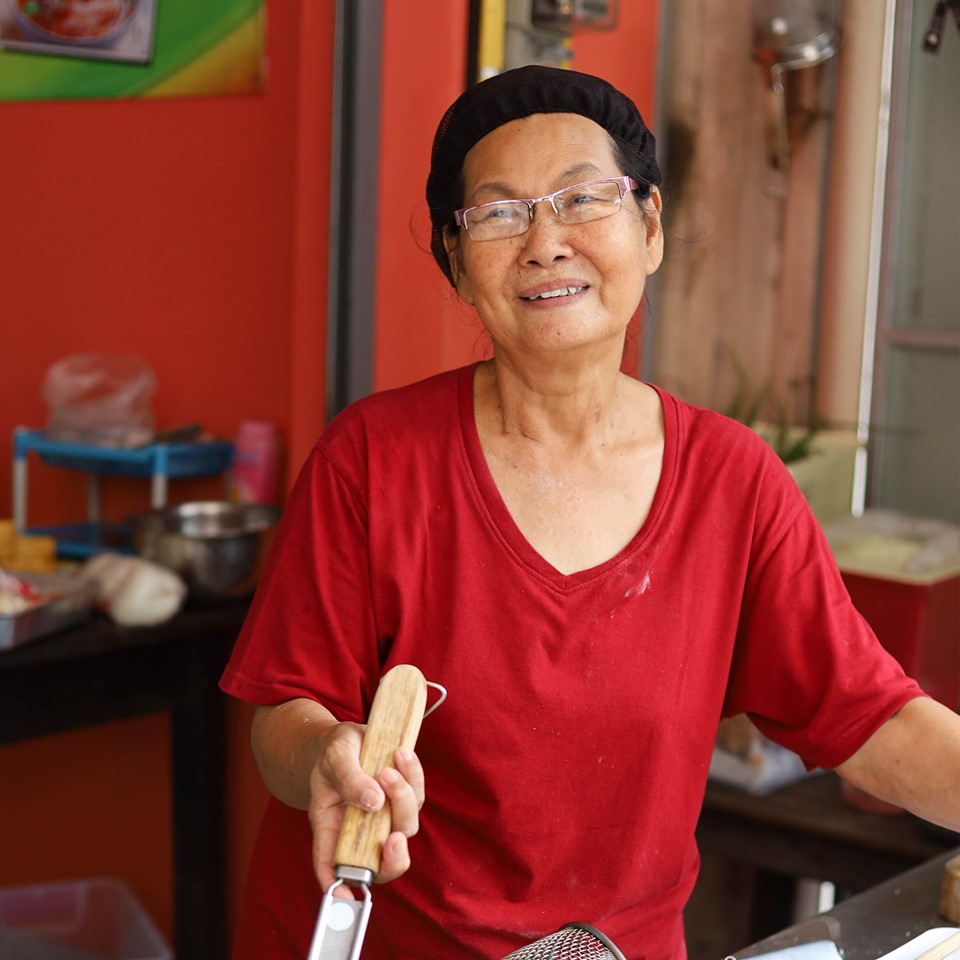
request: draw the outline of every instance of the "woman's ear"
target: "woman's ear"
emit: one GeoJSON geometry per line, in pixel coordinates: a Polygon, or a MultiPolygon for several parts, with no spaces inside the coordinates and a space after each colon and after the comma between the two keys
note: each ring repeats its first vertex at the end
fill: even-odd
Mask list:
{"type": "Polygon", "coordinates": [[[661,215],[662,209],[662,197],[656,186],[651,186],[650,195],[644,202],[644,212],[647,231],[646,245],[647,273],[648,277],[657,270],[662,260],[663,254],[663,236],[661,215]]]}
{"type": "Polygon", "coordinates": [[[443,233],[443,240],[456,290],[459,297],[467,304],[473,304],[473,297],[464,270],[461,257],[461,248],[458,234],[452,234],[446,227],[443,233]]]}

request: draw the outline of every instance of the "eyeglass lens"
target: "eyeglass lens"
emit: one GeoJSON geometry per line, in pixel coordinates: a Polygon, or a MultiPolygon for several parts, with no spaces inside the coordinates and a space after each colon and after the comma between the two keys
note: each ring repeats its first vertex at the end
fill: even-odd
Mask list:
{"type": "MultiPolygon", "coordinates": [[[[566,223],[583,223],[610,216],[619,210],[622,202],[621,185],[617,179],[594,181],[573,185],[541,200],[550,203],[560,220],[566,223]]],[[[504,200],[479,205],[463,211],[463,221],[472,239],[481,240],[508,238],[526,232],[533,217],[534,200],[504,200]]]]}

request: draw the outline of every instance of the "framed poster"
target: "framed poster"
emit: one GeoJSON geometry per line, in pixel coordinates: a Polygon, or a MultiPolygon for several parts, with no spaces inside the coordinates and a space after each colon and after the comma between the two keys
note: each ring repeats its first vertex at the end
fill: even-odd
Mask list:
{"type": "Polygon", "coordinates": [[[0,100],[31,100],[201,96],[257,93],[262,90],[264,46],[264,0],[219,0],[215,3],[198,3],[194,0],[0,0],[0,100]]]}

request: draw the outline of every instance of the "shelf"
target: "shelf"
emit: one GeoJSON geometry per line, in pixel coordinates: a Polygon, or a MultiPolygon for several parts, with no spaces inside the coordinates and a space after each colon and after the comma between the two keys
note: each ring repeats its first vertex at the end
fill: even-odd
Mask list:
{"type": "Polygon", "coordinates": [[[233,455],[233,444],[226,441],[154,444],[132,449],[108,448],[73,442],[49,439],[44,430],[28,430],[20,428],[14,432],[14,456],[16,460],[23,460],[29,452],[34,451],[49,465],[101,474],[151,476],[161,475],[171,478],[217,475],[230,467],[233,455]]]}
{"type": "Polygon", "coordinates": [[[130,535],[125,525],[101,523],[99,499],[99,478],[103,475],[135,476],[149,478],[151,485],[151,506],[157,509],[166,505],[168,480],[225,474],[232,465],[234,449],[232,442],[216,441],[157,443],[131,449],[111,448],[49,438],[44,430],[16,428],[13,437],[14,461],[13,518],[16,529],[22,533],[52,536],[57,539],[57,555],[71,559],[82,559],[104,550],[131,552],[130,535]],[[83,472],[88,476],[88,521],[30,528],[27,523],[28,463],[31,452],[49,466],[83,472]]]}

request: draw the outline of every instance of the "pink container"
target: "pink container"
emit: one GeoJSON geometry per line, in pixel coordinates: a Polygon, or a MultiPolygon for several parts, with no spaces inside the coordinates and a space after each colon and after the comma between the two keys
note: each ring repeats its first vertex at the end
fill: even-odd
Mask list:
{"type": "Polygon", "coordinates": [[[234,458],[232,470],[231,495],[234,500],[250,503],[275,504],[278,500],[279,459],[280,451],[279,436],[275,425],[262,421],[244,421],[240,425],[234,444],[234,458]]]}

